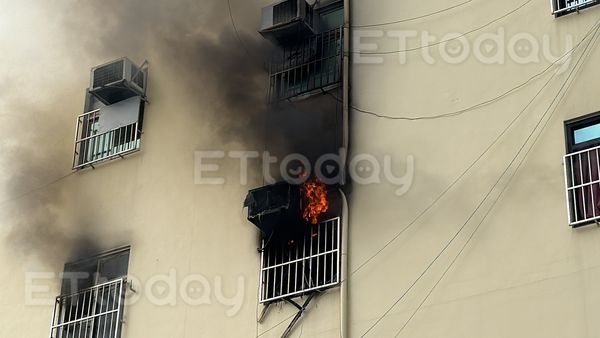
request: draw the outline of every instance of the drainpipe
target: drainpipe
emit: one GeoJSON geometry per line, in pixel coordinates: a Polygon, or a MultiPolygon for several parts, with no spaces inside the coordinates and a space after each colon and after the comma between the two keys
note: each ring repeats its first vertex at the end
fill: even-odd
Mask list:
{"type": "MultiPolygon", "coordinates": [[[[343,0],[344,14],[344,21],[343,34],[344,38],[343,45],[343,91],[342,142],[344,156],[342,161],[343,165],[343,184],[346,184],[346,177],[347,173],[346,164],[348,160],[349,148],[349,113],[350,91],[350,40],[351,28],[350,24],[351,20],[350,13],[350,0],[343,0]]],[[[341,268],[340,305],[340,338],[348,338],[348,312],[349,308],[348,303],[348,215],[348,204],[344,192],[340,190],[340,194],[342,198],[342,213],[341,268]]]]}
{"type": "Polygon", "coordinates": [[[348,247],[348,206],[346,197],[343,191],[339,190],[342,200],[342,210],[341,225],[342,227],[341,232],[342,236],[341,241],[341,274],[340,297],[340,338],[349,338],[348,329],[348,257],[347,253],[348,247]]]}
{"type": "Polygon", "coordinates": [[[346,184],[346,178],[347,174],[346,169],[346,162],[348,157],[349,139],[349,113],[350,91],[350,36],[351,32],[350,25],[350,0],[343,0],[344,15],[343,38],[343,74],[342,99],[343,103],[342,122],[342,139],[343,155],[342,162],[344,166],[342,173],[343,173],[342,184],[346,184]]]}

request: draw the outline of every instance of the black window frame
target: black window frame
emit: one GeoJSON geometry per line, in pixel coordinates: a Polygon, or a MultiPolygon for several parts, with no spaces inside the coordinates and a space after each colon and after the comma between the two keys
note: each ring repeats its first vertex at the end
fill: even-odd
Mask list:
{"type": "Polygon", "coordinates": [[[84,281],[76,286],[76,289],[83,289],[91,287],[107,281],[101,272],[101,264],[113,258],[127,254],[126,265],[124,269],[125,273],[112,279],[113,280],[120,278],[126,277],[129,269],[129,264],[131,252],[130,246],[124,246],[97,254],[89,256],[85,258],[65,263],[64,268],[64,275],[61,288],[61,295],[64,295],[79,291],[77,290],[73,290],[70,278],[79,276],[84,277],[80,274],[90,273],[84,281]],[[93,264],[95,268],[93,272],[80,270],[77,269],[86,266],[91,268],[93,264]]]}
{"type": "Polygon", "coordinates": [[[600,137],[595,139],[578,144],[575,144],[574,134],[576,130],[588,127],[596,124],[600,124],[600,111],[593,113],[589,114],[565,121],[564,123],[565,137],[566,152],[568,154],[592,148],[600,145],[600,137]]]}

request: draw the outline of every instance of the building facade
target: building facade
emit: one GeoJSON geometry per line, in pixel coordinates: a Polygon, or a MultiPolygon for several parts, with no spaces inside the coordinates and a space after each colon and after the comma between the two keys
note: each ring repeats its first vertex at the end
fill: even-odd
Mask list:
{"type": "Polygon", "coordinates": [[[4,134],[2,225],[0,313],[3,337],[597,337],[600,327],[594,316],[600,294],[600,233],[598,229],[600,111],[598,49],[600,7],[593,1],[446,2],[438,0],[429,3],[289,0],[197,5],[186,2],[143,6],[137,1],[111,3],[111,11],[95,4],[11,5],[6,27],[23,38],[1,33],[4,43],[14,48],[0,59],[8,68],[0,85],[7,92],[0,100],[4,134]],[[53,89],[31,95],[37,82],[53,89]],[[68,8],[79,18],[58,15],[68,8]]]}

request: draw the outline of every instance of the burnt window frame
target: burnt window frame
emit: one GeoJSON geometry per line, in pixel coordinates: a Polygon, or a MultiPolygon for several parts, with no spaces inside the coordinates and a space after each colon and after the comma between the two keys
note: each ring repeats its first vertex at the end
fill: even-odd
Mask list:
{"type": "Polygon", "coordinates": [[[337,287],[341,283],[342,229],[342,221],[340,215],[322,221],[312,226],[301,236],[286,242],[274,240],[270,237],[262,240],[260,252],[259,303],[270,304],[285,300],[304,296],[314,292],[320,292],[337,287]]]}
{"type": "Polygon", "coordinates": [[[83,331],[85,337],[96,338],[112,338],[121,337],[123,317],[125,306],[125,294],[131,254],[131,246],[123,246],[81,259],[65,263],[63,270],[61,292],[56,299],[50,331],[50,337],[71,337],[80,336],[83,331]],[[111,267],[111,263],[117,263],[111,267]]]}
{"type": "MultiPolygon", "coordinates": [[[[103,252],[70,262],[66,262],[63,269],[63,275],[71,273],[83,273],[88,271],[83,271],[71,270],[76,267],[86,265],[86,263],[95,263],[96,268],[91,277],[90,275],[91,284],[81,288],[88,288],[108,281],[126,277],[128,273],[131,251],[131,246],[124,246],[103,252]],[[100,266],[102,263],[125,254],[127,255],[126,265],[124,269],[125,273],[114,278],[106,280],[102,280],[102,276],[100,266]]],[[[68,294],[73,292],[67,284],[71,281],[63,279],[61,282],[61,295],[68,294]]]]}
{"type": "Polygon", "coordinates": [[[600,111],[592,113],[565,121],[564,124],[565,139],[566,153],[568,154],[592,148],[600,145],[600,137],[578,144],[575,143],[574,135],[577,130],[598,124],[600,124],[600,111]]]}

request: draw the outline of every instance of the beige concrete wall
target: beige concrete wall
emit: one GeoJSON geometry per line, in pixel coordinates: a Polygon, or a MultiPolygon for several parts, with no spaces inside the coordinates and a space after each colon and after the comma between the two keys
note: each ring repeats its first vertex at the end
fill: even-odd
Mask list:
{"type": "MultiPolygon", "coordinates": [[[[241,100],[234,88],[225,94],[228,80],[265,100],[266,75],[236,77],[234,67],[249,62],[231,29],[224,1],[198,5],[185,2],[136,7],[136,2],[122,4],[118,2],[107,4],[111,15],[102,15],[100,5],[61,3],[50,5],[41,2],[9,6],[14,15],[3,14],[1,40],[7,48],[0,59],[3,64],[0,85],[5,90],[0,100],[3,138],[1,236],[0,264],[4,269],[0,291],[0,337],[43,337],[48,335],[53,305],[34,305],[27,299],[26,279],[37,272],[60,273],[65,262],[93,253],[131,244],[129,273],[139,300],[127,299],[123,337],[253,337],[268,330],[262,337],[279,337],[296,309],[289,305],[274,306],[263,324],[257,324],[259,259],[257,230],[245,218],[242,204],[248,189],[261,185],[256,162],[251,163],[249,183],[241,186],[239,179],[239,162],[223,159],[220,175],[226,178],[226,184],[217,186],[195,184],[194,152],[200,150],[263,150],[264,124],[255,120],[258,107],[247,103],[231,107],[230,102],[241,100]],[[46,183],[71,172],[72,145],[76,115],[81,113],[90,67],[125,54],[139,63],[145,58],[150,62],[149,87],[141,151],[126,158],[83,170],[46,187],[46,183]],[[197,273],[209,282],[208,304],[189,305],[178,295],[184,279],[197,273]],[[158,276],[175,276],[174,304],[160,305],[148,295],[147,284],[158,276]],[[225,297],[239,296],[239,310],[233,312],[216,297],[220,280],[225,297]],[[139,17],[124,12],[140,9],[139,17]],[[84,239],[93,246],[79,248],[84,239]]],[[[333,290],[319,297],[294,335],[330,337],[339,331],[337,291],[333,290]]],[[[260,6],[268,2],[247,4],[231,1],[242,39],[251,48],[253,38],[260,39],[256,30],[260,6]]],[[[35,293],[36,300],[51,301],[60,292],[58,279],[54,276],[34,280],[35,285],[48,288],[35,293]]],[[[320,126],[329,127],[336,113],[303,111],[320,126]]],[[[332,133],[327,138],[334,142],[338,134],[332,133]]],[[[314,136],[326,137],[316,128],[314,136]]],[[[153,290],[156,298],[163,299],[159,291],[153,290]]],[[[291,140],[282,139],[278,147],[291,140]]]]}
{"type": "MultiPolygon", "coordinates": [[[[594,226],[573,231],[567,225],[562,160],[564,153],[563,120],[600,110],[600,98],[597,93],[600,54],[596,47],[578,73],[575,80],[507,189],[453,265],[400,335],[404,337],[596,337],[600,330],[596,317],[599,291],[598,248],[599,232],[594,226]]],[[[354,112],[351,116],[352,154],[393,155],[401,172],[407,156],[414,156],[415,174],[411,189],[401,197],[395,196],[393,184],[354,185],[350,198],[350,271],[355,270],[405,227],[469,166],[519,113],[550,77],[544,76],[499,101],[456,117],[422,121],[386,120],[354,112]]],[[[408,230],[350,279],[351,337],[361,337],[414,282],[468,218],[511,160],[548,107],[569,72],[556,77],[513,126],[464,178],[408,230]]],[[[393,116],[436,115],[461,109],[497,96],[546,68],[548,61],[523,65],[507,60],[505,65],[484,65],[472,56],[460,64],[454,65],[442,62],[437,47],[430,54],[439,61],[435,65],[426,64],[419,51],[407,53],[408,63],[401,65],[397,55],[384,56],[382,64],[353,64],[352,101],[356,107],[393,116]]],[[[480,33],[504,29],[508,39],[519,33],[530,33],[540,41],[544,33],[550,35],[555,56],[565,50],[564,36],[571,33],[578,42],[598,19],[599,7],[558,19],[551,17],[548,1],[532,1],[520,10],[477,33],[466,36],[471,46],[480,33]]],[[[488,210],[491,202],[486,202],[432,267],[366,337],[392,337],[399,331],[427,295],[488,210]]],[[[384,31],[401,30],[427,31],[439,38],[450,32],[465,32],[485,24],[524,3],[520,1],[474,1],[457,9],[428,18],[382,27],[384,31]]],[[[414,17],[451,6],[447,1],[401,2],[391,1],[374,2],[352,1],[352,17],[355,26],[414,17]]],[[[363,42],[380,44],[380,50],[398,49],[398,39],[365,38],[363,42]]],[[[506,184],[504,179],[492,194],[492,201],[506,184]]],[[[412,38],[406,48],[418,46],[421,42],[412,38]]]]}
{"type": "MultiPolygon", "coordinates": [[[[248,186],[239,185],[237,163],[225,162],[226,185],[212,187],[194,184],[194,151],[255,149],[262,142],[229,132],[253,120],[248,117],[233,121],[209,76],[185,68],[196,55],[203,64],[202,49],[191,56],[185,53],[214,11],[224,7],[212,4],[181,19],[183,28],[172,30],[159,16],[145,15],[144,27],[166,39],[187,32],[183,47],[168,54],[153,36],[141,35],[139,44],[130,44],[135,34],[112,40],[115,21],[94,20],[93,12],[75,8],[85,15],[75,22],[65,19],[69,6],[11,5],[11,19],[0,25],[3,45],[15,47],[2,54],[0,130],[11,137],[3,138],[1,219],[0,284],[0,337],[35,337],[47,335],[52,309],[50,305],[38,306],[26,303],[26,275],[31,272],[60,272],[64,262],[73,258],[72,246],[82,237],[93,238],[96,251],[131,244],[130,274],[143,282],[136,288],[142,299],[127,304],[123,337],[253,337],[270,329],[263,337],[279,337],[295,309],[289,305],[273,306],[265,322],[257,326],[258,233],[245,219],[241,206],[247,188],[262,183],[255,171],[248,186]],[[20,192],[29,191],[69,172],[74,118],[81,110],[89,67],[120,55],[150,60],[150,104],[146,110],[142,150],[136,154],[74,175],[21,198],[20,192]],[[176,305],[158,305],[143,294],[146,281],[174,271],[179,285],[187,275],[202,274],[215,288],[215,278],[222,278],[225,295],[235,295],[238,278],[243,280],[241,309],[228,318],[226,307],[211,293],[211,304],[191,306],[176,297],[176,305]],[[81,33],[86,21],[103,39],[81,33]],[[203,79],[194,85],[181,79],[191,74],[203,79]]],[[[600,329],[595,318],[598,300],[598,229],[591,227],[572,231],[567,225],[561,158],[564,153],[563,120],[600,110],[600,99],[597,94],[598,52],[593,51],[512,182],[451,269],[404,330],[403,337],[596,337],[600,329]]],[[[406,194],[396,197],[394,184],[351,185],[350,198],[350,271],[354,271],[432,202],[487,146],[520,111],[548,79],[546,75],[500,101],[457,117],[426,121],[392,121],[351,113],[352,154],[390,155],[401,172],[408,156],[415,156],[414,182],[406,194]]],[[[414,281],[462,225],[505,168],[551,102],[568,73],[555,78],[521,118],[457,186],[397,240],[350,278],[350,337],[360,337],[414,281]]],[[[434,115],[467,107],[498,95],[547,67],[547,61],[530,64],[485,65],[472,58],[459,65],[425,63],[418,53],[410,53],[407,64],[400,64],[396,55],[385,56],[383,64],[352,64],[352,99],[355,106],[385,114],[400,116],[434,115]]],[[[600,7],[556,20],[549,14],[548,1],[533,1],[518,12],[481,31],[492,32],[503,26],[508,37],[524,32],[539,36],[549,33],[555,56],[564,50],[563,36],[571,33],[578,42],[597,19],[600,7]]],[[[371,332],[372,337],[393,337],[419,305],[491,205],[486,203],[432,268],[371,332]]],[[[475,1],[454,11],[385,28],[423,30],[441,36],[449,32],[463,32],[487,23],[521,3],[475,1]]],[[[378,3],[352,1],[353,23],[361,25],[414,17],[450,6],[442,0],[418,4],[388,0],[378,3]]],[[[292,336],[339,337],[339,306],[337,288],[317,298],[292,336]]],[[[39,296],[52,297],[59,292],[57,279],[40,282],[50,288],[39,296]]],[[[381,50],[397,49],[397,39],[383,39],[381,50]]],[[[160,12],[181,14],[176,5],[164,6],[160,12]]],[[[247,31],[252,31],[252,20],[242,22],[247,31]]],[[[224,71],[214,78],[229,75],[224,71]]]]}

